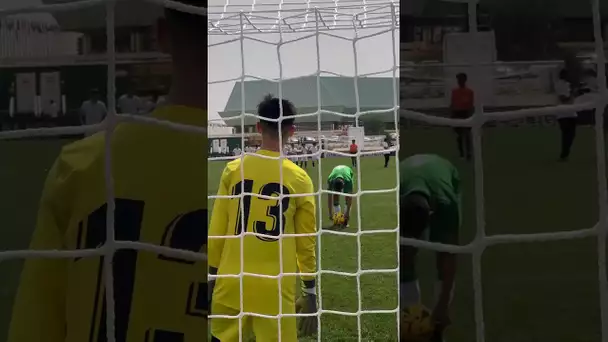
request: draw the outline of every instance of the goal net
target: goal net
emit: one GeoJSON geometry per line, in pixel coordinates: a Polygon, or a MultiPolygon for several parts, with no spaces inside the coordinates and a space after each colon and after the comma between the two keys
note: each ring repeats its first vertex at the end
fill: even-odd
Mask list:
{"type": "MultiPolygon", "coordinates": [[[[590,0],[589,14],[584,16],[593,24],[595,58],[592,62],[596,72],[599,95],[572,105],[557,105],[518,110],[483,112],[489,107],[501,107],[491,102],[496,100],[487,96],[475,96],[475,112],[471,118],[458,120],[422,113],[423,109],[413,109],[422,102],[430,100],[422,95],[412,101],[412,86],[408,82],[408,76],[414,75],[416,68],[423,69],[423,65],[405,62],[403,92],[410,95],[402,98],[400,114],[402,122],[410,120],[434,126],[471,128],[473,152],[473,166],[467,168],[473,174],[474,192],[470,198],[474,198],[474,223],[476,228],[472,242],[459,246],[451,246],[400,237],[401,245],[415,246],[430,250],[448,252],[472,257],[472,293],[475,327],[475,341],[490,341],[486,327],[489,315],[497,317],[487,297],[488,289],[482,286],[482,257],[489,247],[505,244],[513,244],[529,242],[548,242],[592,237],[597,239],[597,278],[599,282],[599,305],[601,309],[601,341],[608,341],[608,288],[606,262],[606,250],[608,202],[606,182],[605,119],[604,115],[608,93],[606,89],[606,60],[600,4],[600,0],[590,0]],[[493,123],[529,118],[539,118],[586,111],[594,110],[594,152],[597,180],[597,206],[600,220],[590,228],[560,232],[496,235],[488,233],[486,222],[488,218],[487,214],[496,212],[486,210],[489,195],[486,176],[489,168],[484,164],[484,160],[492,159],[492,152],[482,151],[482,135],[490,135],[483,127],[494,127],[493,123]]],[[[434,63],[427,66],[443,71],[445,75],[433,75],[434,79],[419,87],[424,90],[430,89],[434,84],[445,88],[444,82],[450,82],[449,90],[455,86],[453,70],[464,70],[474,75],[490,75],[495,81],[501,78],[491,74],[497,66],[508,63],[465,56],[452,62],[434,63]]],[[[469,32],[459,34],[471,47],[483,44],[479,35],[488,32],[477,32],[477,8],[479,0],[458,0],[453,2],[468,3],[469,32]]],[[[482,89],[487,85],[479,82],[469,82],[470,86],[476,94],[480,93],[485,95],[488,89],[482,89]]],[[[441,108],[448,107],[449,93],[435,97],[441,108]]],[[[501,307],[500,318],[502,323],[509,314],[506,307],[501,307]]],[[[536,306],[532,298],[526,298],[526,307],[536,306]]],[[[505,292],[514,291],[510,288],[502,288],[498,296],[505,296],[505,292]]],[[[586,338],[597,339],[599,334],[596,330],[586,338]]],[[[554,72],[561,61],[548,67],[554,72]]],[[[546,69],[542,62],[529,63],[546,69]]],[[[483,279],[490,279],[490,275],[484,272],[483,279]]],[[[558,195],[562,189],[551,188],[558,195]]],[[[531,328],[527,327],[524,334],[529,335],[531,328]]],[[[514,151],[515,146],[504,151],[514,151]]],[[[405,148],[406,143],[402,143],[401,150],[405,148]]],[[[554,325],[555,317],[549,319],[554,325]]],[[[586,306],[586,310],[597,310],[586,306]]],[[[501,338],[512,338],[498,334],[501,338]]],[[[552,100],[557,97],[551,92],[552,100]]],[[[510,107],[509,102],[502,107],[510,107]]],[[[552,301],[562,301],[553,297],[552,301]]],[[[514,298],[507,295],[506,300],[514,298]]],[[[500,269],[497,273],[507,271],[500,269]]],[[[523,64],[529,62],[513,62],[523,64]]],[[[543,318],[535,316],[535,320],[543,318]]]]}
{"type": "MultiPolygon", "coordinates": [[[[242,261],[240,274],[213,277],[233,277],[254,276],[281,279],[288,276],[314,275],[317,281],[318,311],[307,316],[316,316],[319,329],[317,335],[309,338],[320,341],[397,339],[398,320],[397,281],[398,269],[397,180],[396,162],[384,169],[382,156],[377,157],[379,144],[371,141],[383,141],[388,132],[397,131],[398,101],[398,75],[399,1],[382,0],[328,1],[230,1],[218,0],[209,2],[209,85],[211,114],[220,113],[209,119],[235,127],[236,137],[216,138],[229,147],[209,160],[210,184],[216,183],[227,161],[253,154],[258,143],[253,137],[257,120],[256,107],[266,94],[292,101],[297,109],[296,123],[297,129],[294,141],[281,136],[283,144],[279,160],[288,158],[298,163],[307,162],[306,170],[315,184],[315,196],[317,209],[317,272],[310,274],[295,274],[282,271],[278,276],[244,274],[242,261]],[[327,217],[327,177],[333,167],[340,164],[351,165],[351,157],[356,157],[354,193],[345,195],[353,198],[350,227],[344,230],[327,229],[333,224],[327,217]],[[346,123],[353,127],[345,131],[362,146],[355,155],[338,147],[341,134],[336,128],[346,123]],[[319,144],[320,149],[313,152],[304,152],[296,156],[287,153],[287,149],[303,141],[319,144]],[[382,121],[383,127],[378,133],[367,120],[382,121]],[[384,200],[384,207],[378,211],[373,210],[384,200]]],[[[278,318],[291,315],[266,316],[253,312],[246,312],[241,298],[241,311],[237,316],[216,315],[213,311],[210,320],[216,318],[242,320],[246,316],[278,318]]],[[[263,197],[253,194],[217,197],[210,186],[210,203],[219,198],[263,197]]],[[[209,239],[240,239],[257,233],[247,231],[231,237],[209,236],[209,239]]],[[[280,247],[283,239],[297,235],[284,233],[279,236],[280,247]]],[[[396,145],[380,152],[395,153],[396,145]]],[[[249,335],[239,337],[248,342],[249,335]]]]}

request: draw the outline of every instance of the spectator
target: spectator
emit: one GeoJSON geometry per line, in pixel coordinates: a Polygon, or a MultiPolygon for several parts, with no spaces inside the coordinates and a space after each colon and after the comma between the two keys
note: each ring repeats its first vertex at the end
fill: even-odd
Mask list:
{"type": "Polygon", "coordinates": [[[389,137],[386,137],[383,142],[384,156],[385,163],[384,164],[384,168],[388,168],[388,166],[390,159],[391,151],[390,153],[389,149],[392,145],[392,144],[389,137]]]}
{"type": "Polygon", "coordinates": [[[129,88],[128,92],[120,97],[118,101],[118,105],[120,113],[128,114],[132,114],[136,115],[143,111],[143,103],[141,99],[137,96],[132,88],[129,88]]]}
{"type": "MultiPolygon", "coordinates": [[[[470,117],[474,111],[474,91],[467,87],[468,76],[464,73],[460,73],[456,76],[457,80],[458,86],[452,90],[451,99],[451,106],[452,118],[457,119],[465,119],[470,117]]],[[[470,160],[472,155],[472,148],[471,129],[467,127],[456,127],[455,131],[457,135],[457,143],[460,157],[470,160]]]]}
{"type": "Polygon", "coordinates": [[[100,99],[100,95],[98,89],[94,89],[90,91],[90,96],[89,100],[84,101],[80,109],[80,114],[81,124],[88,125],[94,125],[102,122],[107,114],[107,110],[106,106],[100,99]]]}
{"type": "MultiPolygon", "coordinates": [[[[567,161],[575,138],[578,114],[574,111],[558,114],[558,119],[561,135],[561,148],[559,160],[562,161],[567,161]]],[[[560,104],[572,104],[574,101],[576,91],[570,82],[568,82],[568,73],[564,68],[561,72],[555,86],[560,104]]]]}
{"type": "MultiPolygon", "coordinates": [[[[358,151],[358,146],[355,139],[353,139],[349,148],[349,152],[356,155],[358,151]]],[[[356,156],[352,156],[351,159],[352,165],[353,167],[357,167],[357,161],[356,156]]]]}

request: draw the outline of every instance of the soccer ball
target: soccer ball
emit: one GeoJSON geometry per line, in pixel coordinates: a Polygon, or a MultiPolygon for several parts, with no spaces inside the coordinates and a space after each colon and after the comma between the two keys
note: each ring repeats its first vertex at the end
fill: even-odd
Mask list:
{"type": "Polygon", "coordinates": [[[342,212],[338,212],[333,215],[333,221],[334,225],[343,225],[345,222],[345,217],[343,213],[342,212]]]}
{"type": "Polygon", "coordinates": [[[426,307],[420,304],[402,308],[400,320],[401,324],[400,328],[401,336],[400,342],[424,342],[428,341],[432,334],[434,329],[431,313],[426,307]]]}

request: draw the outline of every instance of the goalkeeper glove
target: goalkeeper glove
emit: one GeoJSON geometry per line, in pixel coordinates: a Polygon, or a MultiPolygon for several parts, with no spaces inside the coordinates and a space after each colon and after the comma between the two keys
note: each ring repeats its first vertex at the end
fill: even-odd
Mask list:
{"type": "MultiPolygon", "coordinates": [[[[296,302],[296,312],[299,313],[310,314],[317,313],[317,301],[316,296],[314,289],[303,290],[301,295],[296,302]],[[309,292],[303,292],[305,291],[311,291],[309,292]]],[[[316,334],[317,330],[317,316],[305,316],[300,318],[299,327],[300,336],[304,337],[309,336],[316,334]]]]}
{"type": "MultiPolygon", "coordinates": [[[[212,298],[213,293],[215,285],[215,279],[213,280],[209,279],[208,282],[208,291],[207,295],[208,307],[208,313],[211,314],[212,298]]],[[[208,273],[210,275],[217,275],[217,268],[210,267],[208,273]]]]}

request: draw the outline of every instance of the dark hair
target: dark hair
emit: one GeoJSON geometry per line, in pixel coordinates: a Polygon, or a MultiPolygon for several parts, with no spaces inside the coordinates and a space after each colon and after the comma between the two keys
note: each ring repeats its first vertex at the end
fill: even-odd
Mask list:
{"type": "Polygon", "coordinates": [[[561,69],[559,75],[559,79],[566,81],[568,81],[569,75],[568,71],[565,69],[561,69]]]}
{"type": "Polygon", "coordinates": [[[280,123],[282,129],[292,126],[294,124],[295,118],[293,117],[296,113],[293,103],[285,99],[280,100],[277,98],[269,94],[258,104],[257,113],[260,117],[260,123],[273,130],[278,131],[280,121],[270,121],[265,119],[275,120],[282,117],[284,119],[280,123]],[[282,108],[282,116],[281,113],[281,106],[282,108]]]}
{"type": "Polygon", "coordinates": [[[466,82],[468,79],[468,77],[466,73],[458,73],[456,76],[457,80],[460,82],[466,82]]]}
{"type": "Polygon", "coordinates": [[[429,224],[431,211],[429,205],[428,200],[423,194],[414,193],[401,198],[399,207],[400,221],[400,236],[418,238],[429,224]]]}
{"type": "Polygon", "coordinates": [[[341,192],[344,188],[344,180],[341,178],[337,178],[333,180],[332,185],[332,190],[337,192],[341,192]]]}

